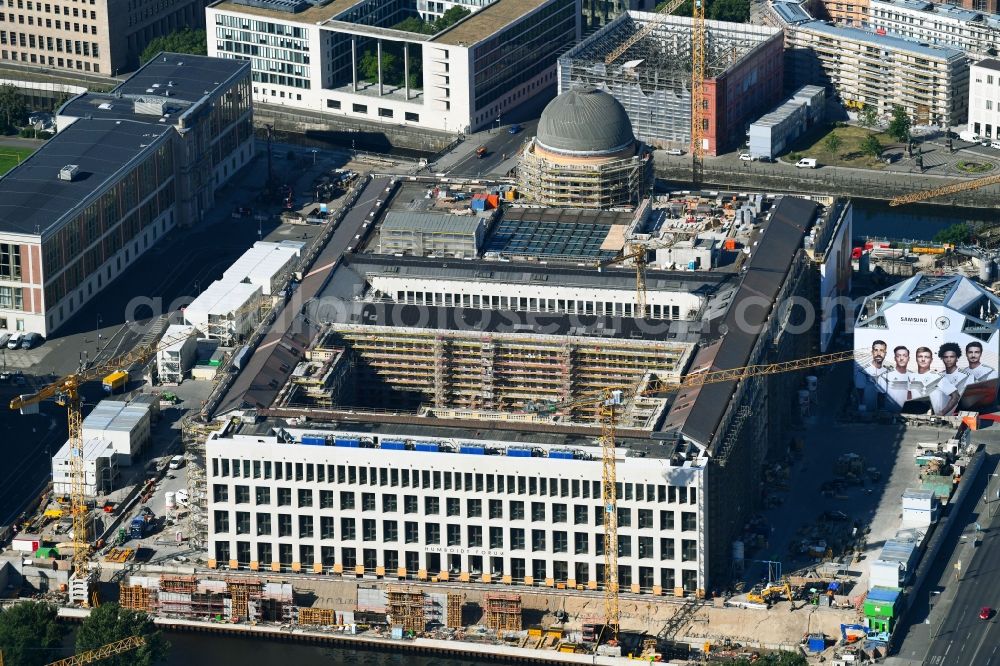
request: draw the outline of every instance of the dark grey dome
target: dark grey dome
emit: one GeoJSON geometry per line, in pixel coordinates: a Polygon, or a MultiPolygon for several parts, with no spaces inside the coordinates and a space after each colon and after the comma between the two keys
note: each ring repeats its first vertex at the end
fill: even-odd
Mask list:
{"type": "Polygon", "coordinates": [[[598,155],[618,152],[633,145],[635,141],[631,123],[622,104],[611,95],[601,90],[589,88],[585,89],[572,89],[559,95],[546,106],[541,115],[535,140],[544,148],[559,153],[578,155],[598,155]]]}

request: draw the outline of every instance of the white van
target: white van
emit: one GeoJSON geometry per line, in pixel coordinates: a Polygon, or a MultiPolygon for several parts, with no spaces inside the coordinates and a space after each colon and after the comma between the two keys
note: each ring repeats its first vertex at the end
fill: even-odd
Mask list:
{"type": "Polygon", "coordinates": [[[817,162],[815,158],[802,158],[794,165],[798,168],[809,168],[813,169],[817,168],[817,162]]]}
{"type": "Polygon", "coordinates": [[[1000,149],[1000,141],[992,141],[990,145],[991,148],[996,149],[1000,149]]]}
{"type": "Polygon", "coordinates": [[[978,134],[972,131],[968,130],[964,130],[959,132],[959,137],[961,140],[973,143],[977,143],[981,140],[978,134]]]}
{"type": "Polygon", "coordinates": [[[7,349],[17,349],[20,347],[24,334],[21,332],[15,332],[10,338],[7,343],[7,349]]]}

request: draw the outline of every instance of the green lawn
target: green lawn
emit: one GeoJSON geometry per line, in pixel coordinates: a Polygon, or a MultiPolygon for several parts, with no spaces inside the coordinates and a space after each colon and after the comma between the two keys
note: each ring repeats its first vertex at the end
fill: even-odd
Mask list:
{"type": "Polygon", "coordinates": [[[828,127],[824,130],[814,131],[795,142],[793,151],[804,157],[816,158],[821,165],[856,167],[874,169],[885,169],[885,163],[862,154],[860,148],[862,142],[867,135],[874,133],[884,148],[901,145],[886,134],[854,126],[834,128],[828,127]],[[826,137],[835,133],[841,140],[842,144],[834,154],[826,147],[826,137]]]}
{"type": "Polygon", "coordinates": [[[0,176],[5,174],[20,163],[24,159],[33,153],[35,149],[25,148],[19,148],[4,146],[0,145],[0,176]]]}

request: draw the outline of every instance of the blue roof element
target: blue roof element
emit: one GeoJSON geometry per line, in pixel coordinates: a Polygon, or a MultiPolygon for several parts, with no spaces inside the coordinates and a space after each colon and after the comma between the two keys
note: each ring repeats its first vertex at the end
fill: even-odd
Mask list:
{"type": "Polygon", "coordinates": [[[895,603],[902,591],[898,588],[878,587],[873,587],[867,594],[866,599],[872,601],[895,603]]]}

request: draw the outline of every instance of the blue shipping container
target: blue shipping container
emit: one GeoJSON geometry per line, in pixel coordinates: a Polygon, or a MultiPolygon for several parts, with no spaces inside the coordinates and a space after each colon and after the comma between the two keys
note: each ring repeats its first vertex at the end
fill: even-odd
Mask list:
{"type": "Polygon", "coordinates": [[[574,456],[573,452],[569,451],[550,451],[548,457],[558,459],[566,459],[573,460],[574,456]]]}
{"type": "Polygon", "coordinates": [[[532,453],[530,449],[508,448],[507,451],[507,457],[531,457],[532,453]]]}
{"type": "Polygon", "coordinates": [[[462,454],[485,455],[485,447],[481,446],[465,445],[461,445],[459,451],[462,454]]]}
{"type": "Polygon", "coordinates": [[[415,444],[414,448],[416,451],[429,452],[439,452],[440,448],[439,444],[435,443],[419,442],[415,444]]]}
{"type": "Polygon", "coordinates": [[[301,440],[302,445],[325,446],[327,442],[325,437],[313,435],[304,435],[301,440]]]}
{"type": "Polygon", "coordinates": [[[333,441],[335,446],[340,447],[359,448],[360,444],[360,440],[356,439],[337,438],[333,441]]]}
{"type": "Polygon", "coordinates": [[[405,443],[401,441],[395,440],[383,440],[381,443],[381,448],[388,450],[405,450],[405,443]]]}

